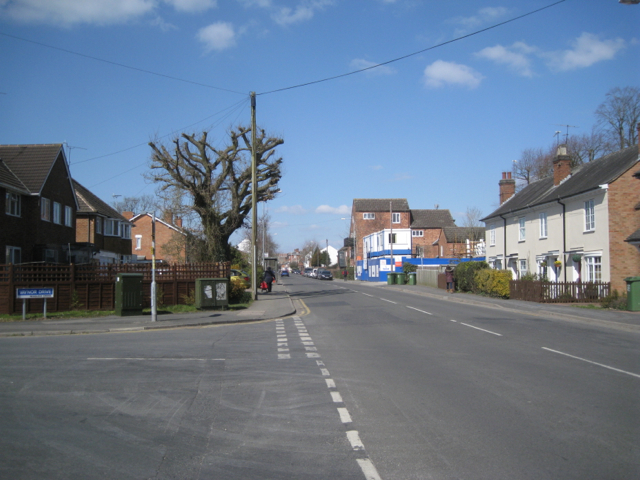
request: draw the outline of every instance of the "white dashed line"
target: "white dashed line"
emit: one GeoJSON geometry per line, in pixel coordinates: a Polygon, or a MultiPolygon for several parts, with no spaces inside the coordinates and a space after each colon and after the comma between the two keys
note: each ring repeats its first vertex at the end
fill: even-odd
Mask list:
{"type": "Polygon", "coordinates": [[[348,411],[346,408],[338,407],[340,408],[337,408],[341,421],[343,424],[352,423],[352,420],[348,411]]]}
{"type": "Polygon", "coordinates": [[[336,385],[333,379],[325,379],[326,383],[328,388],[336,388],[336,385]]]}
{"type": "Polygon", "coordinates": [[[322,370],[321,368],[321,374],[324,376],[330,376],[330,374],[328,370],[323,368],[322,370]]]}
{"type": "Polygon", "coordinates": [[[419,312],[429,315],[433,315],[432,313],[415,308],[416,307],[407,306],[407,308],[418,311],[419,312]]]}
{"type": "Polygon", "coordinates": [[[361,440],[360,439],[358,431],[353,430],[351,431],[347,431],[346,434],[349,441],[353,449],[354,450],[358,451],[362,451],[364,450],[364,446],[361,440]]]}
{"type": "Polygon", "coordinates": [[[542,349],[572,358],[608,369],[622,373],[639,378],[640,378],[640,375],[619,369],[603,364],[592,361],[579,357],[555,350],[544,347],[542,349]]]}
{"type": "Polygon", "coordinates": [[[501,334],[487,330],[471,325],[461,322],[460,321],[461,325],[462,325],[482,331],[488,333],[498,336],[502,336],[502,334],[501,334]]]}
{"type": "Polygon", "coordinates": [[[393,304],[397,304],[398,303],[384,298],[380,298],[380,300],[388,302],[393,304]]]}
{"type": "Polygon", "coordinates": [[[372,297],[374,296],[363,292],[359,292],[366,296],[371,297],[372,297]]]}
{"type": "Polygon", "coordinates": [[[363,459],[356,459],[363,472],[366,480],[382,480],[371,460],[367,458],[363,459]]]}
{"type": "Polygon", "coordinates": [[[335,403],[343,403],[342,397],[341,397],[340,393],[335,391],[331,391],[330,393],[333,401],[335,403]]]}

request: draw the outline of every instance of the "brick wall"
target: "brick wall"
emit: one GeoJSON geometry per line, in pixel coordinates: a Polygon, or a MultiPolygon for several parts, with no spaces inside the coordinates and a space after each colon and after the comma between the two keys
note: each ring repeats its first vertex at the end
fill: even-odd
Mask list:
{"type": "Polygon", "coordinates": [[[423,230],[423,237],[412,236],[412,254],[416,255],[416,251],[418,246],[423,248],[424,258],[431,258],[439,256],[439,249],[438,245],[433,245],[439,238],[443,230],[439,228],[425,229],[416,229],[415,230],[423,230]]]}
{"type": "MultiPolygon", "coordinates": [[[[351,224],[351,232],[350,236],[354,236],[354,225],[355,227],[356,246],[355,247],[358,257],[362,260],[362,239],[368,235],[385,229],[389,229],[391,225],[390,221],[391,215],[390,211],[378,212],[355,212],[353,216],[355,225],[351,224]],[[363,219],[363,213],[375,213],[375,219],[363,219]]],[[[399,228],[406,229],[410,228],[410,212],[393,212],[400,214],[400,223],[393,224],[394,229],[399,228]]]]}
{"type": "MultiPolygon", "coordinates": [[[[183,236],[160,221],[156,221],[156,260],[161,259],[173,263],[184,263],[186,254],[186,244],[181,247],[179,253],[170,247],[171,244],[175,245],[177,239],[176,235],[183,236]]],[[[152,244],[152,218],[147,215],[143,215],[134,220],[131,236],[131,253],[134,255],[143,256],[148,260],[152,260],[152,254],[151,250],[152,244]],[[137,241],[136,236],[141,235],[141,247],[138,251],[136,248],[137,241]]]]}
{"type": "Polygon", "coordinates": [[[640,181],[632,175],[640,169],[637,164],[609,185],[608,193],[609,215],[609,234],[610,256],[611,288],[621,293],[626,292],[626,283],[623,279],[630,276],[640,276],[640,251],[634,246],[624,241],[628,236],[640,227],[640,210],[636,210],[635,206],[640,202],[640,181]]]}

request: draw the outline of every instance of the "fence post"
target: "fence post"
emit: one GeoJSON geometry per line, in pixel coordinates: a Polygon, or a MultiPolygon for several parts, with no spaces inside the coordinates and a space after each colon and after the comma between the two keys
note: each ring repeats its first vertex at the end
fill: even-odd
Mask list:
{"type": "Polygon", "coordinates": [[[13,264],[11,262],[8,267],[9,289],[8,296],[9,294],[9,314],[14,314],[15,302],[14,276],[13,264]]]}

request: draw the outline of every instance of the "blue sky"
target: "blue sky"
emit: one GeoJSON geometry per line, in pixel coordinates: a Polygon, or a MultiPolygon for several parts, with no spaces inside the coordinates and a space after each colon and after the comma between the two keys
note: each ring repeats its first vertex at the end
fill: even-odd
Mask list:
{"type": "Polygon", "coordinates": [[[407,198],[411,208],[448,208],[460,225],[467,207],[478,207],[485,215],[497,208],[499,180],[525,148],[549,147],[560,125],[573,125],[569,133],[589,133],[596,120],[593,112],[613,87],[638,86],[640,77],[640,5],[621,5],[615,0],[568,0],[520,19],[450,43],[441,44],[553,4],[555,0],[506,2],[410,0],[0,0],[0,144],[68,142],[72,175],[108,203],[114,195],[139,196],[156,190],[141,177],[149,165],[149,140],[159,137],[168,142],[172,135],[210,130],[220,146],[225,143],[229,126],[250,123],[249,91],[257,92],[257,124],[286,141],[278,150],[285,163],[280,195],[267,205],[280,251],[291,251],[310,239],[339,248],[346,233],[353,198],[407,198]],[[374,69],[299,88],[287,88],[351,72],[406,56],[402,59],[374,69]]]}

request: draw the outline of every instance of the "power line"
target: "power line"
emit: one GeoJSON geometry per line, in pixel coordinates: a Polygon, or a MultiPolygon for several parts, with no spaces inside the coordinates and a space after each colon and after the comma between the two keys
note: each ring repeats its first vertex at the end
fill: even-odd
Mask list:
{"type": "Polygon", "coordinates": [[[81,53],[63,48],[24,38],[2,32],[0,32],[1,35],[48,48],[64,52],[70,54],[109,64],[120,67],[165,78],[204,87],[242,95],[246,95],[246,93],[223,88],[201,83],[172,76],[140,68],[127,65],[86,54],[81,53]]]}
{"type": "Polygon", "coordinates": [[[303,87],[325,82],[345,77],[387,65],[452,43],[456,42],[518,20],[555,6],[568,0],[559,0],[554,3],[488,27],[441,43],[416,52],[405,55],[385,62],[364,68],[350,72],[322,79],[282,88],[256,94],[257,95],[265,95],[303,87]]]}

